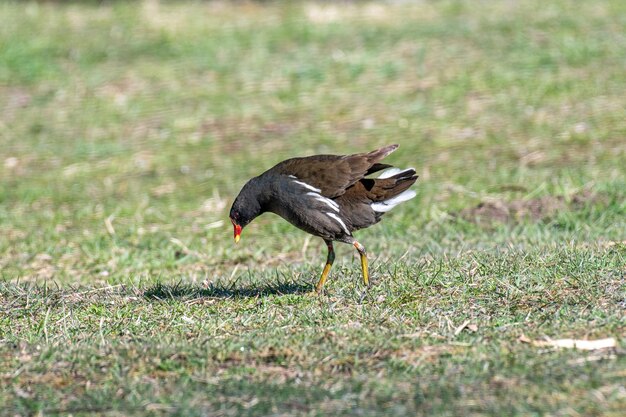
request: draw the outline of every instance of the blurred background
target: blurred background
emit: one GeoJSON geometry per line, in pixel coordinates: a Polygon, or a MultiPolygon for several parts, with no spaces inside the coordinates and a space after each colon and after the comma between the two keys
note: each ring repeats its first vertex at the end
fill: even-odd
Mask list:
{"type": "Polygon", "coordinates": [[[304,265],[305,278],[316,275],[325,255],[324,245],[272,215],[263,216],[245,230],[240,245],[234,247],[227,209],[245,181],[286,158],[321,153],[340,154],[362,152],[396,142],[402,146],[388,160],[401,167],[414,166],[419,175],[417,198],[395,209],[381,224],[358,235],[377,259],[401,258],[410,262],[472,247],[551,245],[566,241],[602,242],[624,239],[626,168],[626,3],[620,0],[587,2],[557,1],[219,2],[142,1],[0,2],[0,268],[3,279],[29,281],[52,279],[65,283],[134,282],[159,279],[201,282],[235,276],[242,267],[288,271],[294,265],[304,265]]]}

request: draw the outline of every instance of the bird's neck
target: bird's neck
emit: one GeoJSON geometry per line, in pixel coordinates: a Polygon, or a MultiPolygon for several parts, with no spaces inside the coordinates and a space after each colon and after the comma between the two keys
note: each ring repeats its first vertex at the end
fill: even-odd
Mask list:
{"type": "Polygon", "coordinates": [[[279,193],[278,189],[280,178],[275,178],[271,176],[258,177],[258,186],[254,187],[254,194],[253,198],[260,204],[261,213],[268,212],[276,212],[275,202],[278,201],[279,193]]]}

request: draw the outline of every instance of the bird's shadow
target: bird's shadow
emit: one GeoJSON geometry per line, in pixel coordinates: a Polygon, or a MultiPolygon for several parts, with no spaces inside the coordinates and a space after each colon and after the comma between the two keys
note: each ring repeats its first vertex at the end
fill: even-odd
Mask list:
{"type": "Polygon", "coordinates": [[[189,284],[179,283],[173,284],[168,284],[158,283],[145,290],[143,294],[145,298],[152,300],[185,299],[208,298],[249,298],[262,297],[274,295],[303,294],[310,292],[313,288],[312,284],[307,284],[290,282],[280,283],[273,285],[255,285],[240,287],[236,287],[233,285],[217,285],[211,284],[207,287],[201,287],[189,284]]]}

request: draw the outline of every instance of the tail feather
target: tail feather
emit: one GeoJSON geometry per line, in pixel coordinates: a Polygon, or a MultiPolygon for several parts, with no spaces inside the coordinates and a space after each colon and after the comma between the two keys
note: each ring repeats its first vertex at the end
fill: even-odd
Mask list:
{"type": "Polygon", "coordinates": [[[397,205],[403,202],[410,200],[416,196],[416,192],[413,190],[406,190],[392,198],[375,203],[370,204],[372,208],[375,212],[382,213],[387,212],[397,205]]]}
{"type": "MultiPolygon", "coordinates": [[[[394,144],[367,153],[350,155],[343,158],[354,161],[353,165],[358,166],[360,171],[364,163],[370,165],[362,172],[366,173],[354,185],[346,189],[346,193],[340,198],[361,200],[366,199],[375,213],[375,221],[379,220],[381,216],[395,206],[416,196],[416,192],[408,189],[414,184],[418,177],[414,168],[399,169],[387,164],[378,162],[397,149],[398,145],[394,144]],[[382,171],[377,178],[363,178],[378,171],[382,171]]],[[[370,223],[364,221],[362,225],[358,224],[352,224],[358,228],[367,227],[370,223]]],[[[354,167],[351,171],[357,171],[354,167]]]]}
{"type": "Polygon", "coordinates": [[[366,173],[365,176],[367,176],[376,172],[392,167],[392,165],[380,163],[376,163],[370,167],[366,173]]]}
{"type": "Polygon", "coordinates": [[[371,206],[373,210],[381,215],[401,203],[417,196],[414,190],[408,190],[410,186],[414,184],[418,177],[414,168],[401,169],[397,168],[390,168],[383,172],[378,178],[374,179],[370,192],[371,206]]]}
{"type": "Polygon", "coordinates": [[[402,170],[400,168],[392,167],[380,173],[377,179],[384,179],[389,178],[400,179],[407,178],[413,176],[416,172],[414,168],[409,168],[402,170]]]}

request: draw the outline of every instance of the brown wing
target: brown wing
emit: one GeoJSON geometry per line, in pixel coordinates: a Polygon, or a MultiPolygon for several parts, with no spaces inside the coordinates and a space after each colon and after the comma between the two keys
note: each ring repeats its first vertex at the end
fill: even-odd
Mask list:
{"type": "Polygon", "coordinates": [[[322,195],[329,198],[335,198],[345,193],[346,189],[367,175],[388,167],[389,165],[377,163],[396,149],[399,145],[391,145],[371,152],[344,156],[334,155],[318,155],[307,157],[287,159],[270,170],[276,173],[295,176],[297,180],[319,189],[322,195]]]}

